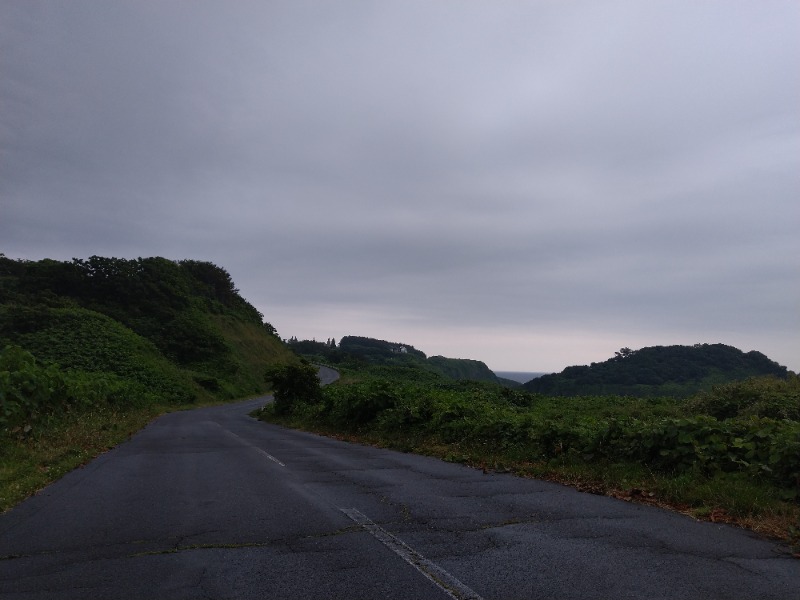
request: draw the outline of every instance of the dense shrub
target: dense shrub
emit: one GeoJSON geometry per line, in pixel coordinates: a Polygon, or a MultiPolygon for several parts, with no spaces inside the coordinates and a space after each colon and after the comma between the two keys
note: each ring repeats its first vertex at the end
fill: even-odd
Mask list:
{"type": "MultiPolygon", "coordinates": [[[[319,398],[299,406],[297,414],[319,424],[353,432],[370,430],[389,435],[434,438],[446,443],[479,445],[493,451],[513,451],[515,455],[525,455],[530,460],[547,460],[565,456],[577,456],[587,460],[632,461],[663,472],[679,472],[699,469],[709,475],[720,472],[742,472],[771,481],[797,495],[800,488],[800,421],[780,420],[740,411],[741,415],[730,419],[720,419],[707,414],[687,414],[691,407],[673,399],[646,399],[611,396],[602,397],[556,398],[508,391],[498,386],[417,378],[407,371],[395,380],[386,379],[383,371],[350,384],[336,384],[323,389],[319,398]]],[[[764,394],[747,406],[752,407],[764,402],[764,394]]]]}
{"type": "Polygon", "coordinates": [[[4,428],[17,427],[29,432],[35,424],[68,404],[70,400],[65,379],[58,369],[53,366],[46,367],[39,365],[31,354],[18,347],[9,346],[5,348],[0,355],[0,426],[4,428]]]}
{"type": "Polygon", "coordinates": [[[7,346],[0,354],[0,429],[25,434],[36,431],[39,426],[68,412],[85,409],[103,404],[118,406],[140,406],[154,402],[159,399],[143,385],[109,373],[93,373],[82,371],[63,371],[55,364],[43,365],[32,354],[16,346],[7,346]]]}
{"type": "Polygon", "coordinates": [[[689,412],[709,415],[722,420],[739,416],[751,416],[800,421],[800,376],[791,374],[788,378],[768,377],[751,378],[745,381],[715,386],[709,391],[700,394],[691,399],[686,405],[689,412]]]}
{"type": "Polygon", "coordinates": [[[266,372],[265,379],[271,386],[273,391],[275,412],[279,414],[287,414],[293,412],[300,404],[313,404],[320,401],[322,397],[317,370],[312,364],[304,363],[271,366],[266,372]]]}
{"type": "MultiPolygon", "coordinates": [[[[129,381],[128,386],[139,393],[156,394],[166,402],[189,402],[195,398],[196,391],[191,380],[174,365],[167,360],[150,341],[144,339],[114,320],[97,312],[80,308],[50,308],[26,309],[15,307],[8,310],[5,318],[0,318],[0,328],[4,331],[6,339],[27,349],[40,360],[56,364],[65,371],[82,371],[103,374],[103,378],[108,381],[114,377],[129,381]],[[29,330],[15,327],[20,321],[19,314],[35,313],[36,325],[29,330]]],[[[131,400],[139,396],[131,394],[131,400]]]]}
{"type": "Polygon", "coordinates": [[[186,260],[178,262],[158,257],[130,259],[94,257],[63,262],[51,260],[31,261],[9,259],[0,254],[0,348],[11,343],[30,351],[40,362],[57,364],[64,370],[111,374],[129,382],[114,381],[114,387],[130,386],[128,396],[139,401],[142,391],[158,395],[161,400],[176,404],[203,398],[231,399],[265,391],[264,365],[293,361],[293,356],[276,336],[273,326],[263,322],[263,315],[242,298],[226,270],[208,262],[186,260]]]}

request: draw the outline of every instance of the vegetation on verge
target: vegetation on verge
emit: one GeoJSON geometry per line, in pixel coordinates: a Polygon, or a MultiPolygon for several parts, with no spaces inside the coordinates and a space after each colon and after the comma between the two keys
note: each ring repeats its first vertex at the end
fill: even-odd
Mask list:
{"type": "Polygon", "coordinates": [[[694,366],[683,348],[623,350],[605,366],[566,369],[567,380],[554,380],[558,389],[542,392],[502,387],[483,362],[427,356],[412,346],[352,336],[325,343],[292,341],[290,347],[343,370],[340,382],[319,390],[315,369],[288,350],[262,315],[239,295],[227,271],[210,263],[159,258],[15,261],[0,255],[0,510],[4,510],[42,486],[122,440],[160,412],[261,393],[271,383],[277,400],[260,415],[264,419],[498,470],[557,480],[588,490],[677,507],[699,517],[732,521],[787,539],[800,553],[800,379],[758,353],[746,353],[720,345],[693,346],[694,366]],[[569,386],[600,374],[601,378],[566,398],[569,386]],[[766,372],[774,376],[731,381],[766,372]],[[613,388],[628,395],[610,395],[613,388]]]}
{"type": "Polygon", "coordinates": [[[561,481],[587,490],[676,507],[697,517],[736,522],[765,533],[791,539],[791,528],[800,526],[800,421],[792,417],[800,402],[800,378],[792,374],[788,379],[760,378],[719,387],[689,400],[603,396],[556,397],[505,388],[491,383],[450,381],[429,371],[411,367],[392,368],[384,365],[345,373],[341,381],[306,399],[296,396],[289,407],[266,406],[261,419],[405,450],[433,454],[449,460],[561,481]]]}
{"type": "Polygon", "coordinates": [[[265,378],[271,385],[274,399],[273,410],[278,414],[291,414],[299,403],[314,403],[322,400],[322,390],[318,379],[318,368],[304,361],[299,364],[277,365],[271,367],[266,371],[265,378]]]}
{"type": "Polygon", "coordinates": [[[263,373],[267,365],[297,363],[297,357],[285,347],[263,315],[241,297],[227,271],[210,263],[149,258],[132,260],[97,257],[66,262],[11,260],[0,254],[0,510],[6,509],[43,485],[118,442],[158,414],[170,410],[250,396],[267,391],[263,373]]]}
{"type": "Polygon", "coordinates": [[[64,371],[52,364],[46,365],[38,362],[32,354],[17,347],[9,346],[0,353],[0,512],[5,511],[34,492],[126,439],[158,415],[168,411],[210,404],[213,400],[200,401],[193,398],[190,403],[179,403],[167,395],[160,397],[139,384],[113,374],[101,375],[77,371],[64,371]]]}

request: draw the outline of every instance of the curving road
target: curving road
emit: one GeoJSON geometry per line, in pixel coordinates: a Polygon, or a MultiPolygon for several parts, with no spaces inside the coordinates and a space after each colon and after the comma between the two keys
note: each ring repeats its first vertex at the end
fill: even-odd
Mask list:
{"type": "Polygon", "coordinates": [[[229,405],[164,415],[120,446],[59,481],[0,518],[0,599],[43,599],[233,598],[328,599],[533,599],[800,599],[800,561],[790,558],[784,548],[728,526],[700,522],[654,508],[581,493],[560,485],[483,472],[429,458],[351,444],[261,423],[247,415],[269,399],[263,398],[229,405]]]}
{"type": "Polygon", "coordinates": [[[340,376],[338,371],[329,367],[323,366],[318,366],[318,375],[321,385],[327,385],[332,383],[339,379],[340,376]]]}

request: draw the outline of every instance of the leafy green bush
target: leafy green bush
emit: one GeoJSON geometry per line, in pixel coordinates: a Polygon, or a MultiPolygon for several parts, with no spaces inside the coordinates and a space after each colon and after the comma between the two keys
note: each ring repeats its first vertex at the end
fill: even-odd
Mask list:
{"type": "Polygon", "coordinates": [[[45,367],[38,364],[32,354],[14,346],[8,346],[0,354],[0,428],[22,428],[25,433],[29,432],[37,422],[46,418],[58,409],[67,404],[70,400],[65,379],[57,368],[53,366],[45,367]]]}
{"type": "Polygon", "coordinates": [[[306,401],[296,414],[322,425],[353,432],[374,431],[389,435],[435,438],[446,444],[469,444],[526,457],[530,460],[547,460],[567,456],[580,457],[584,460],[630,461],[667,474],[699,470],[711,476],[715,473],[744,473],[780,486],[791,496],[800,493],[800,422],[748,415],[725,420],[702,414],[686,415],[688,409],[675,399],[644,399],[613,396],[602,397],[556,398],[510,391],[500,386],[415,377],[413,369],[398,370],[383,366],[370,368],[356,383],[340,383],[324,388],[318,400],[306,401]],[[394,380],[384,376],[394,372],[394,380]]]}
{"type": "MultiPolygon", "coordinates": [[[[128,386],[138,387],[138,391],[147,395],[157,394],[165,402],[191,402],[197,395],[197,390],[189,378],[161,355],[154,345],[112,319],[95,311],[79,308],[50,308],[24,309],[12,306],[0,320],[0,330],[4,332],[6,338],[28,350],[40,360],[58,364],[63,370],[72,371],[101,372],[109,383],[110,373],[128,382],[128,386]],[[21,331],[10,331],[20,322],[19,313],[26,314],[31,311],[35,316],[35,325],[21,331]]],[[[113,385],[117,387],[123,384],[117,381],[113,385]]],[[[131,394],[131,399],[138,397],[131,394]]]]}
{"type": "Polygon", "coordinates": [[[384,411],[395,407],[400,398],[401,394],[390,382],[383,380],[378,380],[352,386],[332,388],[324,394],[326,407],[331,421],[341,426],[351,427],[363,425],[372,422],[384,411]]]}
{"type": "Polygon", "coordinates": [[[791,421],[777,421],[765,418],[753,417],[720,421],[712,417],[702,415],[690,418],[672,419],[613,421],[602,431],[594,450],[611,459],[632,459],[659,469],[680,470],[699,467],[707,472],[723,471],[727,472],[740,471],[769,479],[782,486],[800,492],[800,423],[791,421]]]}
{"type": "Polygon", "coordinates": [[[30,433],[53,418],[75,410],[87,409],[102,404],[125,407],[144,406],[162,399],[140,383],[123,378],[111,373],[76,371],[63,371],[55,364],[43,365],[29,352],[17,346],[7,346],[0,354],[0,429],[23,434],[30,433]]]}
{"type": "Polygon", "coordinates": [[[800,421],[800,376],[791,374],[788,378],[768,377],[755,377],[744,381],[715,386],[710,390],[693,397],[687,404],[687,412],[706,414],[719,419],[725,419],[740,416],[751,416],[800,421]]]}
{"type": "MultiPolygon", "coordinates": [[[[128,373],[129,378],[112,372],[71,368],[63,371],[59,365],[39,362],[33,354],[17,346],[7,346],[0,355],[0,399],[2,406],[0,413],[0,427],[11,428],[21,427],[29,431],[37,424],[77,408],[87,408],[103,403],[123,408],[165,402],[192,401],[195,394],[165,374],[142,372],[128,373]]],[[[103,364],[99,362],[94,368],[102,368],[103,364]]],[[[78,364],[86,367],[79,359],[78,364]]]]}
{"type": "Polygon", "coordinates": [[[320,401],[322,397],[320,385],[316,367],[306,362],[303,363],[271,366],[266,372],[265,379],[272,386],[274,398],[274,409],[277,414],[290,414],[301,404],[312,404],[320,401]]]}

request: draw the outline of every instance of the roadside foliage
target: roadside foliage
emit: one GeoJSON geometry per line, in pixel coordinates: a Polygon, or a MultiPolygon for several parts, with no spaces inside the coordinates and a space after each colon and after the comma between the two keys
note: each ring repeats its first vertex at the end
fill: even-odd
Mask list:
{"type": "Polygon", "coordinates": [[[263,375],[265,365],[294,363],[299,359],[285,347],[263,315],[240,296],[226,270],[207,262],[187,260],[177,262],[158,257],[131,259],[94,257],[63,262],[45,259],[40,261],[11,260],[0,254],[0,510],[6,509],[64,473],[119,442],[160,413],[182,407],[231,400],[268,391],[263,375]]]}
{"type": "Polygon", "coordinates": [[[698,469],[708,473],[737,471],[771,481],[796,497],[800,489],[800,421],[788,418],[777,419],[772,415],[786,413],[788,404],[800,405],[800,384],[796,375],[782,383],[768,378],[729,385],[713,393],[732,393],[743,388],[756,392],[731,417],[720,419],[702,412],[703,397],[683,403],[670,399],[640,399],[614,396],[596,397],[553,398],[485,384],[412,379],[397,381],[373,376],[349,385],[335,385],[325,388],[319,401],[295,402],[292,409],[298,416],[348,431],[371,429],[393,433],[435,436],[446,442],[467,441],[500,449],[526,450],[527,457],[545,459],[570,454],[586,459],[631,460],[662,471],[698,469]],[[773,392],[778,384],[786,391],[780,396],[773,392]]]}
{"type": "Polygon", "coordinates": [[[314,368],[287,349],[263,315],[239,295],[228,272],[212,263],[151,258],[129,260],[97,257],[67,262],[11,260],[0,254],[0,510],[6,509],[43,485],[115,444],[164,410],[244,397],[273,389],[276,399],[260,418],[413,451],[432,453],[451,460],[581,484],[592,490],[628,489],[629,496],[663,498],[668,504],[688,506],[695,515],[720,515],[720,510],[739,519],[773,519],[800,553],[800,378],[755,352],[744,353],[718,344],[620,351],[615,359],[585,368],[571,368],[536,385],[551,386],[551,391],[506,387],[481,362],[428,356],[410,345],[352,336],[323,343],[290,341],[289,347],[335,365],[343,374],[339,382],[319,390],[314,368]],[[609,392],[621,376],[627,396],[609,392]],[[672,381],[673,371],[685,375],[686,381],[672,381]]]}
{"type": "Polygon", "coordinates": [[[618,474],[606,487],[651,485],[672,504],[694,506],[696,515],[721,510],[739,518],[765,516],[778,518],[784,538],[797,529],[800,507],[800,378],[792,373],[786,378],[763,377],[719,386],[687,400],[614,396],[553,397],[486,383],[447,380],[424,370],[372,367],[344,374],[340,382],[323,389],[321,396],[295,401],[279,415],[272,406],[264,409],[263,419],[330,433],[338,433],[408,451],[430,452],[445,458],[491,468],[502,467],[539,476],[553,474],[562,480],[575,473],[601,482],[608,472],[618,474]]]}

